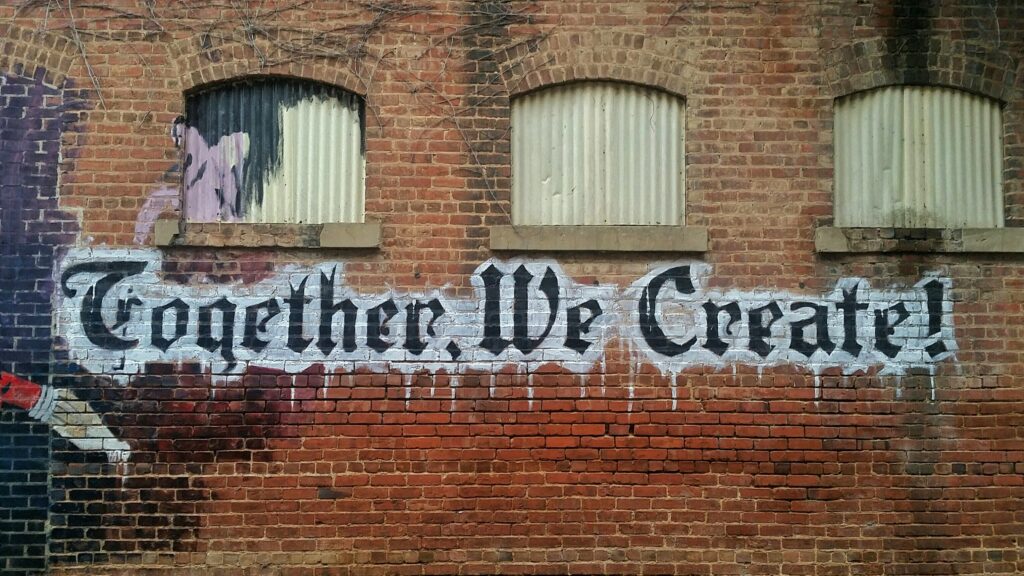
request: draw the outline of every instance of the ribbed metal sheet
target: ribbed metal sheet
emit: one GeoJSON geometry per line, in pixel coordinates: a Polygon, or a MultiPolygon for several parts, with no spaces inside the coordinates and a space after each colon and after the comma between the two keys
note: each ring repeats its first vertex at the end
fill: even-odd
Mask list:
{"type": "Polygon", "coordinates": [[[635,225],[678,224],[683,223],[684,171],[684,101],[669,94],[635,85],[604,82],[584,82],[553,87],[521,97],[512,103],[512,223],[531,225],[566,225],[589,224],[635,225]]]}
{"type": "Polygon", "coordinates": [[[216,173],[212,175],[186,169],[185,216],[191,219],[271,223],[363,222],[364,216],[364,185],[365,171],[361,99],[329,86],[287,79],[272,78],[221,87],[190,97],[188,104],[189,130],[186,143],[192,162],[205,161],[216,173]],[[237,188],[237,208],[210,208],[214,202],[223,202],[224,190],[237,188]],[[202,177],[193,184],[196,175],[202,177]]]}
{"type": "Polygon", "coordinates": [[[909,86],[892,86],[851,95],[835,102],[835,219],[838,226],[941,228],[946,227],[1003,227],[1002,176],[1002,123],[1000,106],[996,101],[950,88],[909,86]]]}

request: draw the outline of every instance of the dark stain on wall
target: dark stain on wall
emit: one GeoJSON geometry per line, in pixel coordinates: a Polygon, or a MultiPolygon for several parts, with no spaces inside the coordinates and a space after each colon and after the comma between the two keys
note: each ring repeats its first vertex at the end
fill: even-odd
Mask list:
{"type": "Polygon", "coordinates": [[[924,2],[913,0],[904,0],[893,5],[888,30],[891,40],[895,45],[891,52],[895,57],[895,65],[906,73],[906,82],[928,82],[929,57],[933,23],[937,7],[935,2],[924,2]]]}

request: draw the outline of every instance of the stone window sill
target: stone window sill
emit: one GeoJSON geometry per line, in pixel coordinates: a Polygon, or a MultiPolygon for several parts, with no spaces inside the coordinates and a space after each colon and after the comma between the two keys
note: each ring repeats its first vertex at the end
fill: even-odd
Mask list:
{"type": "Polygon", "coordinates": [[[815,234],[815,245],[817,253],[902,253],[915,252],[948,253],[1024,253],[1024,228],[963,228],[939,229],[869,228],[833,227],[818,227],[815,234]]]}
{"type": "Polygon", "coordinates": [[[381,226],[380,222],[354,223],[296,224],[214,223],[189,223],[174,219],[157,221],[153,236],[155,245],[163,247],[215,247],[248,248],[275,247],[328,249],[339,248],[379,248],[381,237],[381,226]]]}
{"type": "Polygon", "coordinates": [[[705,252],[708,248],[708,238],[706,226],[605,226],[593,225],[545,226],[521,226],[492,226],[490,230],[490,249],[496,251],[570,251],[661,252],[705,252]]]}

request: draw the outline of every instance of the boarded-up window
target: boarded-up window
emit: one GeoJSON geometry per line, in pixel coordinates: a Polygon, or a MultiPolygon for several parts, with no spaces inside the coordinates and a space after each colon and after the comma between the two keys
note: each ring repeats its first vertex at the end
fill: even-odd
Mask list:
{"type": "Polygon", "coordinates": [[[1000,105],[993,100],[950,88],[911,86],[892,86],[855,94],[838,100],[835,107],[835,221],[837,226],[862,227],[1003,227],[1003,207],[1001,190],[1002,126],[1000,105]]]}
{"type": "Polygon", "coordinates": [[[663,92],[635,85],[605,82],[583,82],[552,87],[517,98],[512,105],[512,218],[515,225],[676,225],[683,223],[684,173],[684,103],[680,98],[663,92]]]}
{"type": "Polygon", "coordinates": [[[267,78],[222,86],[189,96],[187,100],[186,157],[184,164],[184,206],[187,220],[200,222],[301,223],[362,222],[364,217],[364,180],[363,105],[359,97],[330,86],[291,79],[267,78]]]}

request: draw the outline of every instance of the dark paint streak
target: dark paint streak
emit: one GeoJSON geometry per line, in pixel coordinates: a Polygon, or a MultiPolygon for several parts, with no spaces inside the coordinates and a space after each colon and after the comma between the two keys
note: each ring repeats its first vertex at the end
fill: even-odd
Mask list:
{"type": "MultiPolygon", "coordinates": [[[[250,143],[242,174],[236,174],[239,190],[235,203],[231,208],[234,215],[242,216],[249,204],[260,206],[263,202],[265,182],[281,167],[283,147],[282,111],[296,106],[302,101],[312,99],[337,99],[343,102],[350,100],[358,107],[361,133],[365,133],[365,111],[362,99],[334,86],[284,78],[255,78],[231,84],[218,86],[192,94],[186,100],[187,126],[197,129],[205,141],[212,147],[223,137],[238,133],[248,134],[250,143]]],[[[362,147],[365,151],[365,138],[361,138],[362,147]]]]}

